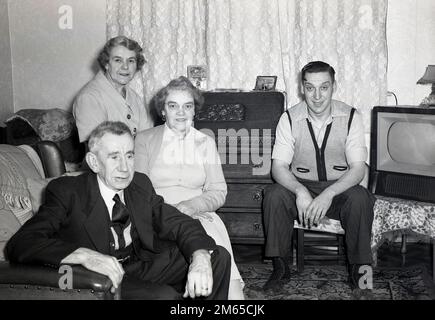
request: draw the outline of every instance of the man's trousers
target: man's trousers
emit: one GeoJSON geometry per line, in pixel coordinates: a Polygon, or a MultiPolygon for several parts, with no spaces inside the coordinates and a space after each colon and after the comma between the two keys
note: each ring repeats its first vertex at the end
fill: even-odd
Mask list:
{"type": "MultiPolygon", "coordinates": [[[[373,209],[375,198],[369,191],[361,186],[357,185],[334,197],[331,205],[326,214],[327,217],[334,219],[339,220],[345,232],[345,243],[347,251],[347,256],[349,264],[372,264],[372,256],[370,244],[371,238],[371,231],[373,219],[373,209]]],[[[294,220],[298,219],[298,213],[296,203],[296,195],[279,184],[276,183],[266,188],[264,193],[263,208],[265,231],[266,238],[265,255],[269,257],[287,257],[291,255],[291,243],[293,232],[294,220]]],[[[313,199],[335,181],[322,182],[303,180],[299,180],[310,192],[313,199]]]]}
{"type": "MultiPolygon", "coordinates": [[[[184,286],[186,282],[189,264],[176,246],[168,249],[170,251],[160,255],[158,253],[153,261],[141,261],[136,257],[123,266],[125,270],[125,274],[121,286],[121,299],[157,299],[168,300],[181,299],[184,292],[184,286]]],[[[230,278],[231,262],[230,256],[228,252],[225,248],[218,246],[211,255],[211,260],[213,272],[213,286],[212,293],[205,299],[214,300],[226,300],[228,297],[228,291],[230,278]]]]}

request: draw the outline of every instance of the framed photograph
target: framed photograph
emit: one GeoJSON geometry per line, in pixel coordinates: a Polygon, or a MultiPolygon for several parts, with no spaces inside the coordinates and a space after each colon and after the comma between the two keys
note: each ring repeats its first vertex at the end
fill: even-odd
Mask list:
{"type": "Polygon", "coordinates": [[[206,90],[207,86],[207,70],[205,65],[191,65],[187,66],[187,76],[188,78],[192,83],[194,85],[199,89],[204,90],[206,90]]]}
{"type": "Polygon", "coordinates": [[[254,90],[259,91],[271,91],[275,90],[277,78],[277,76],[257,76],[256,82],[254,90]]]}

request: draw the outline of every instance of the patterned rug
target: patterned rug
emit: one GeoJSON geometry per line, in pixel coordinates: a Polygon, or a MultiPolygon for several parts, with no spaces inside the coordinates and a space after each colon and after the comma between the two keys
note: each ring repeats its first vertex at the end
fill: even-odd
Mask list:
{"type": "MultiPolygon", "coordinates": [[[[303,273],[299,274],[293,268],[291,280],[285,285],[283,289],[273,292],[265,292],[262,288],[272,271],[272,265],[269,263],[259,264],[239,264],[239,269],[242,276],[245,281],[245,294],[247,299],[252,300],[353,300],[352,292],[347,282],[347,272],[345,266],[306,266],[303,273]]],[[[373,271],[373,299],[378,300],[435,300],[435,286],[432,281],[430,276],[424,266],[417,265],[412,267],[396,269],[375,268],[373,271]]]]}

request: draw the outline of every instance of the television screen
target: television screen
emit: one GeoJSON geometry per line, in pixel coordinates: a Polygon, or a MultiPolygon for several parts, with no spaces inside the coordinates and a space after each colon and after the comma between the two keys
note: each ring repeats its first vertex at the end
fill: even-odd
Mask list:
{"type": "Polygon", "coordinates": [[[375,171],[378,180],[376,193],[418,200],[435,202],[435,109],[402,107],[374,107],[372,116],[371,168],[375,171]]]}

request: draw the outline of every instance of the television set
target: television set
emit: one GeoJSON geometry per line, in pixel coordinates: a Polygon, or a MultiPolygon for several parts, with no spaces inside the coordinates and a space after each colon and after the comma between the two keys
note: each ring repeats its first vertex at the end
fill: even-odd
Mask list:
{"type": "Polygon", "coordinates": [[[371,191],[375,194],[399,198],[435,203],[435,108],[403,107],[387,107],[377,106],[372,109],[372,121],[370,167],[371,191]]]}

